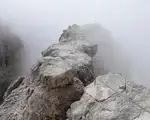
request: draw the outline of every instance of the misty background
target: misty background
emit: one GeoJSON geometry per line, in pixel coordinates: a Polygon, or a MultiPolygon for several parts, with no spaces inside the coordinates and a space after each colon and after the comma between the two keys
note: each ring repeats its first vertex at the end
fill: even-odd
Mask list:
{"type": "MultiPolygon", "coordinates": [[[[124,71],[129,72],[131,77],[130,78],[139,83],[150,87],[150,73],[149,75],[150,67],[150,58],[149,54],[150,50],[150,33],[149,35],[150,27],[150,0],[81,0],[31,0],[0,0],[0,15],[1,23],[4,24],[9,25],[14,32],[25,42],[26,48],[28,52],[28,61],[24,64],[27,64],[27,67],[35,63],[37,59],[41,56],[41,51],[45,49],[50,45],[55,42],[57,42],[60,35],[63,29],[70,25],[75,23],[80,25],[90,23],[98,23],[111,32],[113,42],[115,42],[115,46],[116,48],[114,54],[103,58],[106,62],[104,67],[109,68],[114,72],[120,72],[124,71]],[[108,62],[109,57],[115,59],[112,64],[109,60],[108,62]]],[[[109,54],[112,52],[107,49],[103,51],[103,54],[109,54]]],[[[103,55],[97,54],[101,57],[103,55]]],[[[126,74],[128,77],[128,73],[126,74]]]]}

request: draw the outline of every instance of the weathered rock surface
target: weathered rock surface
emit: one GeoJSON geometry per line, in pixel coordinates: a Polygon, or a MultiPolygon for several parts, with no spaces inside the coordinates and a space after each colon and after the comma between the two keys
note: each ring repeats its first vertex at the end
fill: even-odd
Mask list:
{"type": "Polygon", "coordinates": [[[122,76],[123,75],[110,73],[105,75],[97,77],[96,80],[85,88],[85,92],[80,101],[74,102],[71,106],[71,107],[67,112],[68,119],[66,120],[149,120],[150,118],[150,90],[140,85],[138,85],[130,81],[128,81],[122,76]]]}
{"type": "Polygon", "coordinates": [[[140,85],[135,84],[134,82],[128,81],[120,74],[113,74],[111,73],[99,76],[95,79],[93,72],[93,66],[92,59],[97,52],[98,46],[89,43],[88,41],[95,31],[90,35],[91,29],[90,31],[91,25],[87,31],[87,26],[88,25],[84,26],[73,25],[68,27],[68,29],[64,30],[62,34],[59,39],[59,43],[52,45],[42,52],[42,57],[32,69],[32,73],[27,77],[21,77],[14,81],[8,88],[4,96],[4,100],[0,107],[0,120],[67,120],[133,120],[150,120],[150,90],[140,85]]]}
{"type": "Polygon", "coordinates": [[[68,27],[61,36],[58,44],[54,44],[42,52],[42,57],[32,69],[32,72],[30,76],[20,80],[20,79],[16,80],[9,88],[6,93],[4,101],[0,107],[0,120],[62,120],[66,119],[66,112],[70,106],[73,102],[79,100],[83,94],[84,90],[84,85],[87,85],[93,81],[93,76],[91,72],[92,70],[92,58],[96,53],[97,49],[97,45],[93,45],[84,40],[84,35],[80,30],[80,26],[75,25],[68,27]]]}

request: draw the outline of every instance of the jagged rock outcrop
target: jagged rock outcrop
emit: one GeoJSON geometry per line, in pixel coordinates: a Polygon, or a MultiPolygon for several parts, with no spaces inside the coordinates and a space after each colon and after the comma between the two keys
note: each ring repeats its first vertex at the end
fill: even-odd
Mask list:
{"type": "Polygon", "coordinates": [[[68,119],[66,120],[149,120],[150,118],[150,90],[140,85],[138,85],[130,81],[127,81],[122,75],[109,73],[110,74],[103,75],[96,78],[96,80],[85,88],[85,92],[80,101],[78,101],[72,104],[70,109],[67,112],[68,119]]]}
{"type": "MultiPolygon", "coordinates": [[[[42,52],[42,57],[32,69],[31,74],[27,77],[20,77],[13,82],[8,88],[4,96],[4,100],[0,107],[0,120],[149,120],[150,116],[150,90],[142,86],[126,80],[122,75],[109,73],[95,78],[93,64],[92,62],[95,55],[99,46],[89,43],[91,40],[95,30],[89,30],[93,27],[93,25],[80,26],[76,25],[68,26],[68,29],[64,30],[59,39],[59,43],[52,45],[42,52]]],[[[94,25],[94,29],[96,28],[100,30],[100,27],[97,28],[95,23],[94,25]]],[[[107,48],[111,51],[111,45],[107,48]]],[[[99,72],[96,68],[95,71],[99,73],[99,72]]],[[[104,49],[98,49],[101,50],[106,50],[104,49]]],[[[99,64],[94,65],[95,66],[99,64]]]]}
{"type": "Polygon", "coordinates": [[[92,58],[96,53],[97,49],[97,45],[93,45],[87,42],[84,38],[84,34],[80,30],[80,26],[74,25],[70,27],[64,31],[59,40],[59,44],[54,44],[42,52],[42,57],[32,69],[32,73],[29,77],[23,78],[17,80],[10,86],[5,95],[4,101],[0,107],[0,120],[66,120],[66,112],[70,106],[73,102],[79,100],[83,94],[84,90],[84,85],[88,85],[90,83],[94,80],[92,73],[92,58]]]}
{"type": "Polygon", "coordinates": [[[23,59],[22,59],[24,47],[23,43],[19,37],[18,37],[13,33],[12,33],[8,27],[1,25],[0,26],[0,104],[3,100],[3,97],[5,92],[10,84],[15,80],[18,75],[20,75],[21,70],[22,68],[20,66],[23,59]]]}

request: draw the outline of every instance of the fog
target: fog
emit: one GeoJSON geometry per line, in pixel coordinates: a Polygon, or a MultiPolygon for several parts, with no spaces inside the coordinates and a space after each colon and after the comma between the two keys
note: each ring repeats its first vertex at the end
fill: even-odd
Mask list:
{"type": "Polygon", "coordinates": [[[113,64],[113,67],[110,66],[111,70],[115,65],[118,71],[124,71],[124,69],[131,73],[132,78],[135,81],[150,87],[150,77],[149,73],[150,69],[150,59],[149,55],[150,47],[150,43],[149,39],[150,37],[149,33],[150,29],[150,0],[54,0],[0,0],[0,13],[1,23],[5,24],[10,26],[15,33],[25,42],[28,53],[28,66],[32,65],[40,56],[40,52],[53,43],[57,41],[61,33],[61,31],[69,25],[75,23],[80,25],[88,23],[98,23],[111,32],[113,39],[117,46],[119,52],[115,52],[115,57],[119,58],[113,64]]]}

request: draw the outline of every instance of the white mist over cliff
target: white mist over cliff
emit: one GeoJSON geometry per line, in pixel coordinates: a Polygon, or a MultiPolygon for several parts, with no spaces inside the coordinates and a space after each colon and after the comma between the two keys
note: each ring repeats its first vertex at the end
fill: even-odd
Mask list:
{"type": "MultiPolygon", "coordinates": [[[[40,56],[40,52],[53,43],[57,41],[60,35],[62,30],[71,24],[100,23],[104,28],[108,29],[111,33],[113,42],[115,42],[116,49],[113,57],[117,57],[117,60],[112,64],[106,66],[109,67],[115,71],[127,71],[131,74],[132,78],[139,82],[145,85],[150,86],[150,82],[149,81],[150,77],[149,73],[150,67],[150,59],[149,55],[150,49],[150,43],[149,41],[150,37],[149,33],[150,29],[150,0],[87,0],[64,0],[62,1],[58,0],[52,1],[54,0],[0,0],[0,15],[2,22],[9,25],[13,30],[16,33],[23,39],[26,44],[29,57],[27,64],[33,64],[40,56]]],[[[110,57],[103,58],[104,63],[101,64],[105,64],[112,58],[112,54],[110,57]]],[[[104,50],[102,54],[107,54],[112,52],[109,50],[104,50]]]]}

